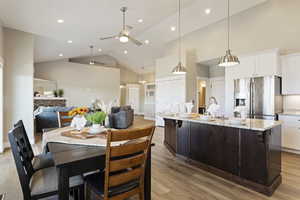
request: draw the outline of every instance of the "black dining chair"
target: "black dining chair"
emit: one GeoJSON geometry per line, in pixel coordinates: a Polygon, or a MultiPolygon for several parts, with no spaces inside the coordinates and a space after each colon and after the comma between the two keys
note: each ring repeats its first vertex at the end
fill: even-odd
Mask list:
{"type": "MultiPolygon", "coordinates": [[[[26,133],[23,133],[25,129],[21,126],[16,126],[10,131],[8,135],[12,150],[13,155],[16,165],[17,171],[23,194],[24,200],[35,200],[56,195],[58,194],[58,175],[55,167],[44,168],[37,171],[34,170],[31,160],[32,154],[30,150],[30,145],[25,137],[26,133]]],[[[84,188],[83,181],[81,176],[70,177],[70,191],[72,191],[76,200],[84,200],[84,188]]]]}
{"type": "Polygon", "coordinates": [[[27,134],[24,124],[22,120],[20,120],[13,126],[15,127],[19,126],[23,129],[22,133],[24,134],[23,139],[24,137],[24,141],[26,144],[26,150],[28,155],[28,159],[32,162],[34,171],[54,166],[54,164],[51,153],[50,152],[39,154],[35,156],[31,145],[29,140],[27,134]]]}

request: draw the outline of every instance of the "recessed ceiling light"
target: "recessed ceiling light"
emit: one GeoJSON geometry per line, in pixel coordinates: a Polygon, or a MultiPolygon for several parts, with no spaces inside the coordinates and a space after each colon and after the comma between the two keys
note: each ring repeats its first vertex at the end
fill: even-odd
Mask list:
{"type": "Polygon", "coordinates": [[[207,15],[211,13],[211,9],[210,8],[206,8],[208,9],[205,9],[205,12],[207,15]]]}
{"type": "Polygon", "coordinates": [[[70,44],[74,42],[71,40],[66,41],[70,44]]]}
{"type": "Polygon", "coordinates": [[[64,55],[61,53],[58,55],[61,57],[64,55]]]}
{"type": "Polygon", "coordinates": [[[139,24],[140,23],[143,23],[143,19],[138,19],[139,24]]]}
{"type": "Polygon", "coordinates": [[[97,50],[100,52],[103,50],[100,48],[97,50]]]}
{"type": "Polygon", "coordinates": [[[128,54],[128,51],[126,50],[124,50],[124,54],[128,54]]]}
{"type": "Polygon", "coordinates": [[[174,26],[172,26],[170,27],[171,31],[175,31],[176,29],[176,27],[174,26]]]}
{"type": "Polygon", "coordinates": [[[64,20],[63,19],[59,19],[58,18],[57,23],[64,23],[64,20]]]}
{"type": "Polygon", "coordinates": [[[145,42],[144,40],[145,44],[149,44],[150,43],[149,40],[145,40],[145,42]]]}

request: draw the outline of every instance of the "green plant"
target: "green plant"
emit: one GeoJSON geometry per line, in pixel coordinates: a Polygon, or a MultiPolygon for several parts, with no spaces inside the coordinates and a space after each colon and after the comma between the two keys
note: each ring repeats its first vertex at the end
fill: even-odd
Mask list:
{"type": "Polygon", "coordinates": [[[93,112],[95,113],[87,114],[86,117],[87,121],[88,121],[94,124],[100,124],[104,121],[106,117],[106,113],[102,112],[93,112]]]}
{"type": "Polygon", "coordinates": [[[59,91],[55,90],[53,92],[54,97],[58,97],[58,92],[59,91]]]}
{"type": "Polygon", "coordinates": [[[58,91],[58,95],[59,97],[63,97],[64,93],[64,90],[63,89],[59,89],[58,91]]]}

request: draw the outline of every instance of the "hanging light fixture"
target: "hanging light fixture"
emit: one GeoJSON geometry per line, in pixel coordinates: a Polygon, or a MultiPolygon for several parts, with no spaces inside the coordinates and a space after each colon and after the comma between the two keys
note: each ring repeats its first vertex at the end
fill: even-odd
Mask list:
{"type": "Polygon", "coordinates": [[[187,70],[186,69],[182,64],[181,58],[182,60],[181,50],[182,46],[181,35],[181,0],[178,1],[179,5],[178,24],[178,38],[179,42],[178,47],[178,53],[179,63],[177,65],[172,71],[173,74],[186,74],[187,70]]]}
{"type": "Polygon", "coordinates": [[[91,59],[89,63],[90,65],[94,65],[95,63],[95,61],[93,59],[94,54],[93,49],[94,51],[94,47],[92,44],[90,47],[91,59]]]}
{"type": "Polygon", "coordinates": [[[240,64],[240,62],[237,56],[231,54],[230,45],[230,0],[228,0],[228,4],[227,26],[227,50],[225,56],[222,56],[220,59],[218,66],[223,67],[227,67],[236,65],[240,64]]]}

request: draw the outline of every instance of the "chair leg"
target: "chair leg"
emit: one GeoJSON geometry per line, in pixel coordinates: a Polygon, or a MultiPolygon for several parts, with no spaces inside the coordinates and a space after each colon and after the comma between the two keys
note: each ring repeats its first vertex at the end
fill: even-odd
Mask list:
{"type": "Polygon", "coordinates": [[[81,187],[80,185],[79,192],[79,200],[84,200],[85,198],[85,188],[83,184],[81,187]]]}
{"type": "Polygon", "coordinates": [[[139,200],[144,200],[144,187],[140,187],[139,198],[139,200]]]}

